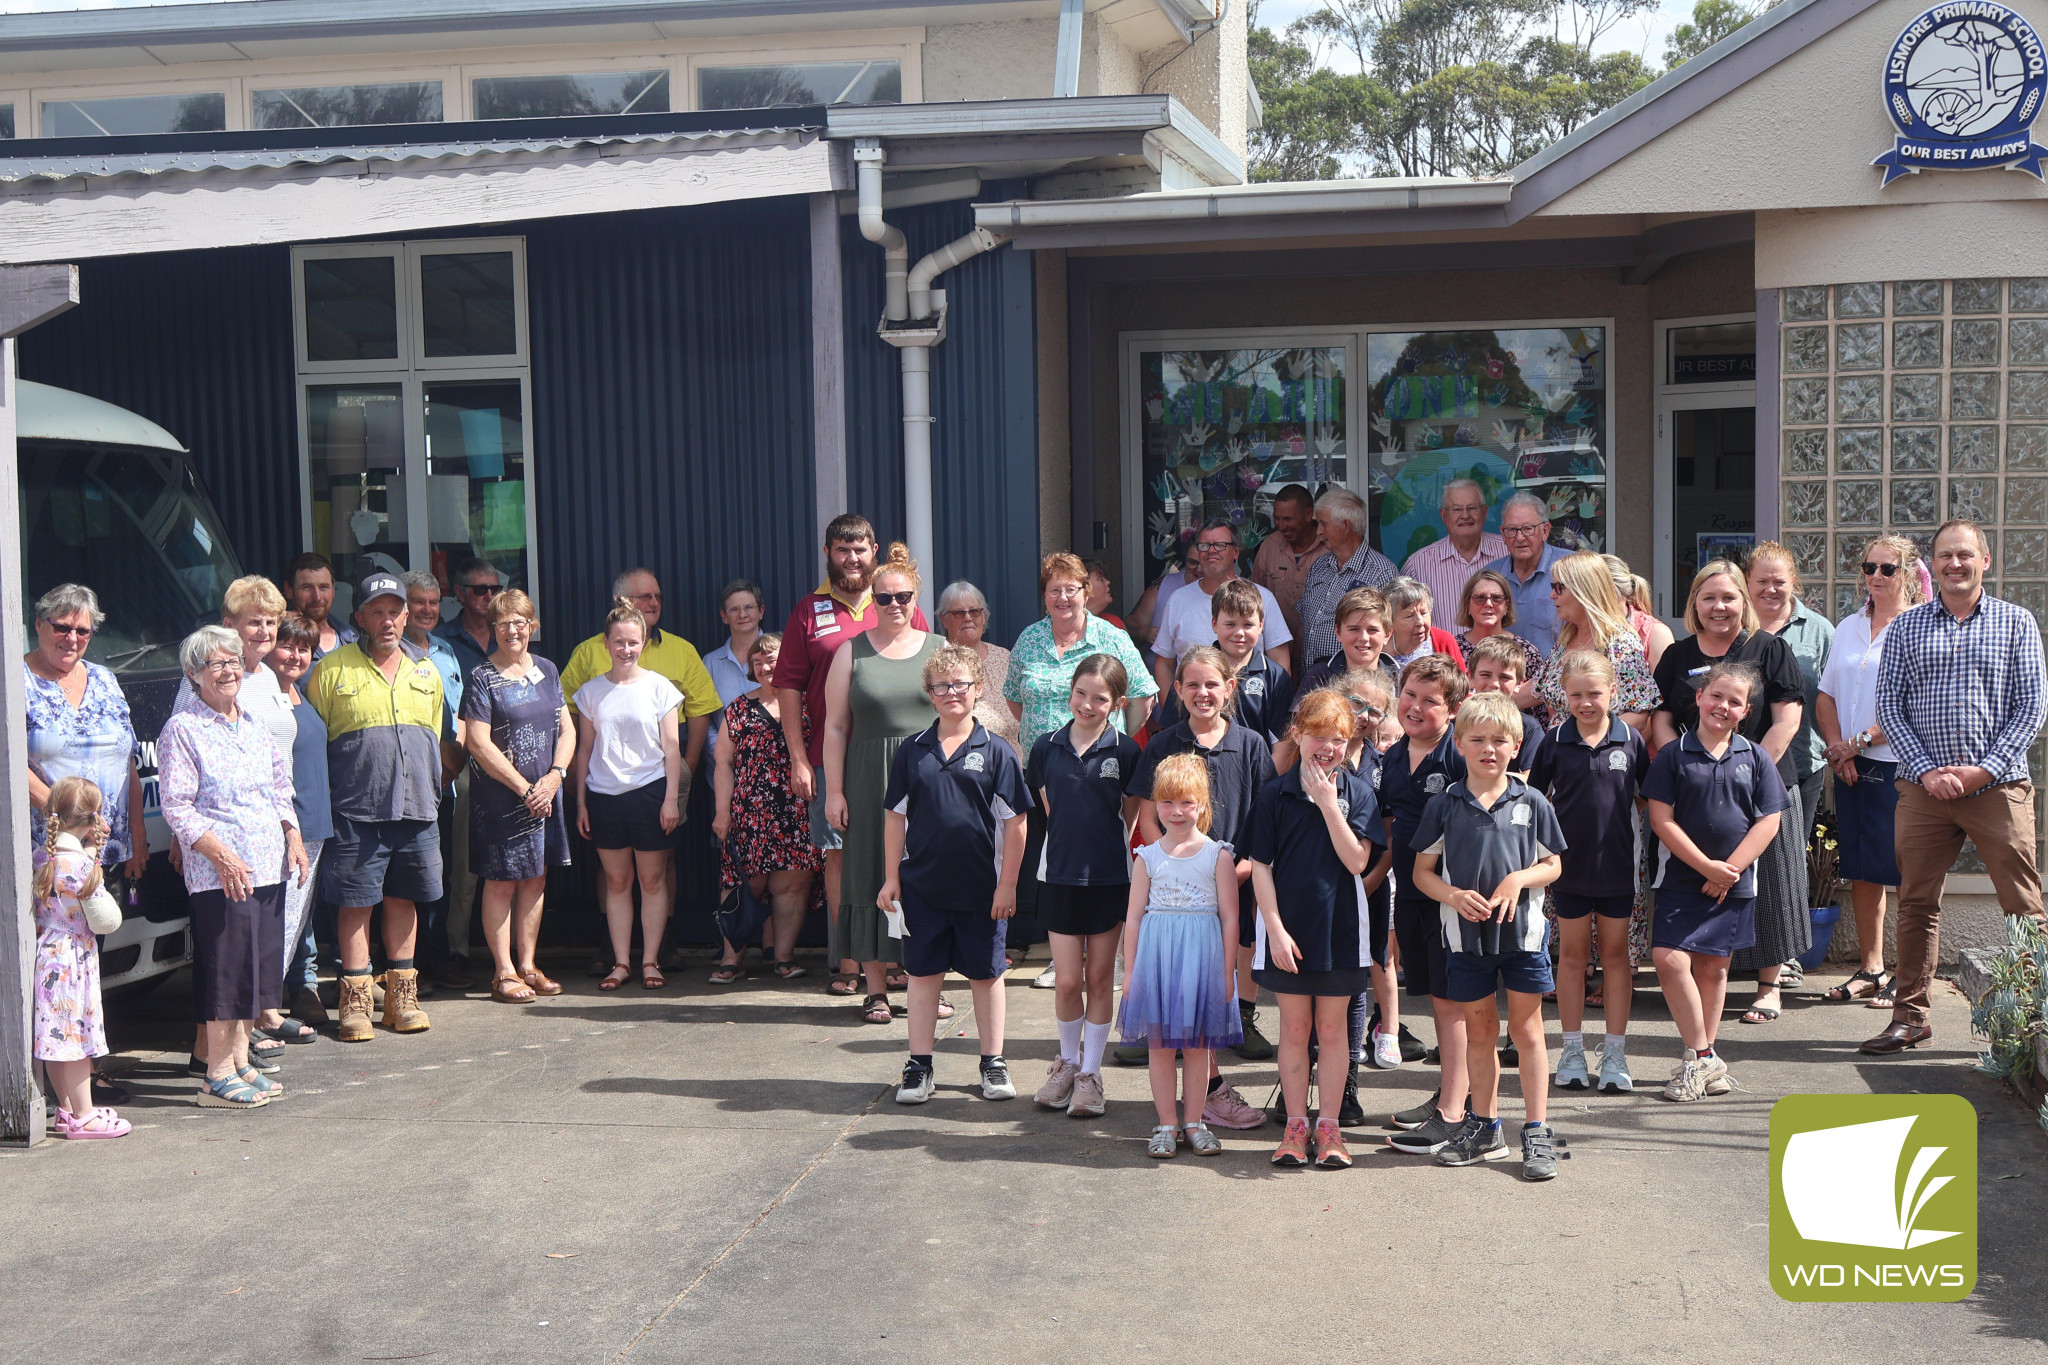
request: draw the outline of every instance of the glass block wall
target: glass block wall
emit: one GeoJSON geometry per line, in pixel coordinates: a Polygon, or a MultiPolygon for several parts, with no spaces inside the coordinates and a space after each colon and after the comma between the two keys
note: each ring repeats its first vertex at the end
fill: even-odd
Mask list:
{"type": "MultiPolygon", "coordinates": [[[[1993,568],[1986,588],[2048,620],[2048,277],[2000,279],[1912,280],[1791,288],[1782,292],[1782,535],[1799,564],[1807,603],[1837,621],[1861,604],[1863,589],[1857,567],[1868,539],[1888,527],[1916,540],[1928,555],[1936,526],[1949,517],[1966,516],[1984,526],[1992,542],[1993,568]]],[[[1967,850],[1957,872],[1981,872],[1974,850],[1967,850]]],[[[2044,750],[2035,746],[2035,784],[2044,784],[2044,750]]]]}

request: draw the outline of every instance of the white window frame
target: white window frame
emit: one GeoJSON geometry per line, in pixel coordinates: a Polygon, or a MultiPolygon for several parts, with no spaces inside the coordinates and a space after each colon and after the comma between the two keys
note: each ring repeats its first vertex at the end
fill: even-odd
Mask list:
{"type": "Polygon", "coordinates": [[[687,58],[671,52],[594,56],[586,60],[572,53],[542,61],[471,63],[460,68],[462,120],[477,121],[474,86],[478,80],[510,77],[569,76],[627,71],[667,70],[671,84],[669,112],[687,112],[695,106],[682,87],[690,82],[687,58]]]}
{"type": "Polygon", "coordinates": [[[32,91],[25,89],[12,89],[0,88],[0,105],[12,105],[15,119],[15,141],[32,137],[31,124],[34,114],[32,91]]]}
{"type": "Polygon", "coordinates": [[[520,386],[526,549],[526,589],[538,604],[539,560],[536,501],[537,471],[532,402],[525,239],[518,236],[295,246],[292,250],[292,285],[302,546],[313,547],[310,409],[309,392],[312,387],[398,385],[401,391],[408,566],[423,569],[431,560],[431,544],[424,400],[426,386],[451,383],[516,380],[520,386]],[[305,359],[304,260],[379,256],[393,259],[400,274],[397,288],[399,355],[394,359],[312,362],[305,359]],[[505,356],[429,357],[425,356],[418,263],[427,256],[505,251],[513,254],[516,352],[505,356]]]}
{"type": "Polygon", "coordinates": [[[683,66],[687,88],[687,106],[680,105],[672,97],[672,107],[701,110],[697,81],[700,70],[743,66],[792,65],[879,60],[897,60],[901,77],[903,104],[922,103],[920,45],[907,43],[880,43],[825,47],[763,48],[690,51],[685,57],[683,66]]]}
{"type": "Polygon", "coordinates": [[[24,121],[19,104],[16,117],[17,136],[43,137],[42,103],[218,93],[224,96],[224,131],[245,131],[248,127],[248,102],[239,79],[215,77],[97,85],[68,85],[31,88],[27,93],[34,129],[33,134],[23,133],[24,121]]]}
{"type": "MultiPolygon", "coordinates": [[[[320,88],[438,82],[443,90],[443,122],[457,121],[455,91],[459,68],[442,66],[402,68],[370,74],[355,72],[288,72],[274,76],[246,77],[241,80],[244,127],[255,129],[253,101],[257,90],[305,88],[320,88]]],[[[431,124],[400,125],[425,128],[431,124]]]]}
{"type": "MultiPolygon", "coordinates": [[[[1756,406],[1757,383],[1753,380],[1681,385],[1670,383],[1671,335],[1675,330],[1708,325],[1757,322],[1754,312],[1653,320],[1655,373],[1653,386],[1654,424],[1652,590],[1656,600],[1656,614],[1681,637],[1689,633],[1682,625],[1683,597],[1689,586],[1674,581],[1672,498],[1675,492],[1671,413],[1756,406]]],[[[1766,490],[1758,484],[1759,514],[1766,490]]],[[[1774,486],[1768,496],[1776,497],[1774,486]]]]}

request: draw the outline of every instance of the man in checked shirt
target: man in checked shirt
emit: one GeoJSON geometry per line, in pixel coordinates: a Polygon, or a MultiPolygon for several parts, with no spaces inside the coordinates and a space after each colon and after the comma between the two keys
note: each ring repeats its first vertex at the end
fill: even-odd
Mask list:
{"type": "Polygon", "coordinates": [[[1891,1055],[1929,1040],[1928,991],[1937,962],[1941,887],[1966,837],[1978,848],[2005,914],[2043,918],[2028,751],[2044,724],[2044,657],[2038,625],[2026,609],[1985,594],[1982,582],[1991,565],[1987,539],[1974,523],[1957,518],[1940,527],[1933,545],[1938,597],[1900,614],[1884,643],[1876,692],[1878,727],[1852,739],[1860,745],[1889,742],[1899,759],[1895,842],[1899,866],[1898,975],[1893,1023],[1859,1049],[1867,1055],[1891,1055]]]}

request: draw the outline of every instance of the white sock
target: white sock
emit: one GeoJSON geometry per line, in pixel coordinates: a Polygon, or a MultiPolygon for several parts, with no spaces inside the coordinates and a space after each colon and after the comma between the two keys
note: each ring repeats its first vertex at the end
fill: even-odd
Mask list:
{"type": "Polygon", "coordinates": [[[1111,1023],[1096,1024],[1088,1021],[1085,1025],[1085,1040],[1080,1065],[1083,1074],[1099,1074],[1111,1030],[1111,1023]]]}
{"type": "Polygon", "coordinates": [[[1565,1031],[1562,1035],[1562,1039],[1565,1046],[1576,1046],[1583,1047],[1583,1031],[1565,1031]]]}
{"type": "Polygon", "coordinates": [[[1078,1063],[1081,1056],[1082,1034],[1084,1017],[1070,1021],[1056,1019],[1060,1049],[1060,1058],[1067,1061],[1078,1063]]]}
{"type": "Polygon", "coordinates": [[[1620,1055],[1625,1049],[1625,1034],[1605,1033],[1603,1045],[1604,1049],[1620,1055]]]}

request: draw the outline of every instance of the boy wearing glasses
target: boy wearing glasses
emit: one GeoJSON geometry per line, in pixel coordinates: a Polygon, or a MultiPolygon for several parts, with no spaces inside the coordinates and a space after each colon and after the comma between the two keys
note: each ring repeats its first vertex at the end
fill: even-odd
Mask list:
{"type": "MultiPolygon", "coordinates": [[[[1191,559],[1200,576],[1171,597],[1153,645],[1155,656],[1154,672],[1162,694],[1171,693],[1178,661],[1192,647],[1218,643],[1213,598],[1224,584],[1238,577],[1238,540],[1235,528],[1227,520],[1211,520],[1197,533],[1191,559]]],[[[1247,584],[1258,594],[1263,625],[1257,639],[1265,654],[1284,671],[1293,672],[1290,644],[1292,638],[1276,600],[1265,588],[1247,584]]]]}
{"type": "Polygon", "coordinates": [[[949,645],[936,650],[923,666],[923,682],[939,718],[926,730],[903,741],[894,758],[885,799],[884,880],[875,902],[884,915],[901,914],[903,965],[909,977],[909,1055],[895,1099],[902,1104],[923,1104],[935,1089],[934,1051],[939,995],[945,973],[955,970],[970,981],[980,1045],[979,1073],[982,1096],[988,1100],[1012,1099],[1017,1093],[1004,1056],[1005,998],[999,982],[1004,972],[1007,922],[1014,914],[1026,840],[1025,813],[1033,803],[1014,750],[973,718],[984,686],[979,657],[965,647],[949,645]]]}

